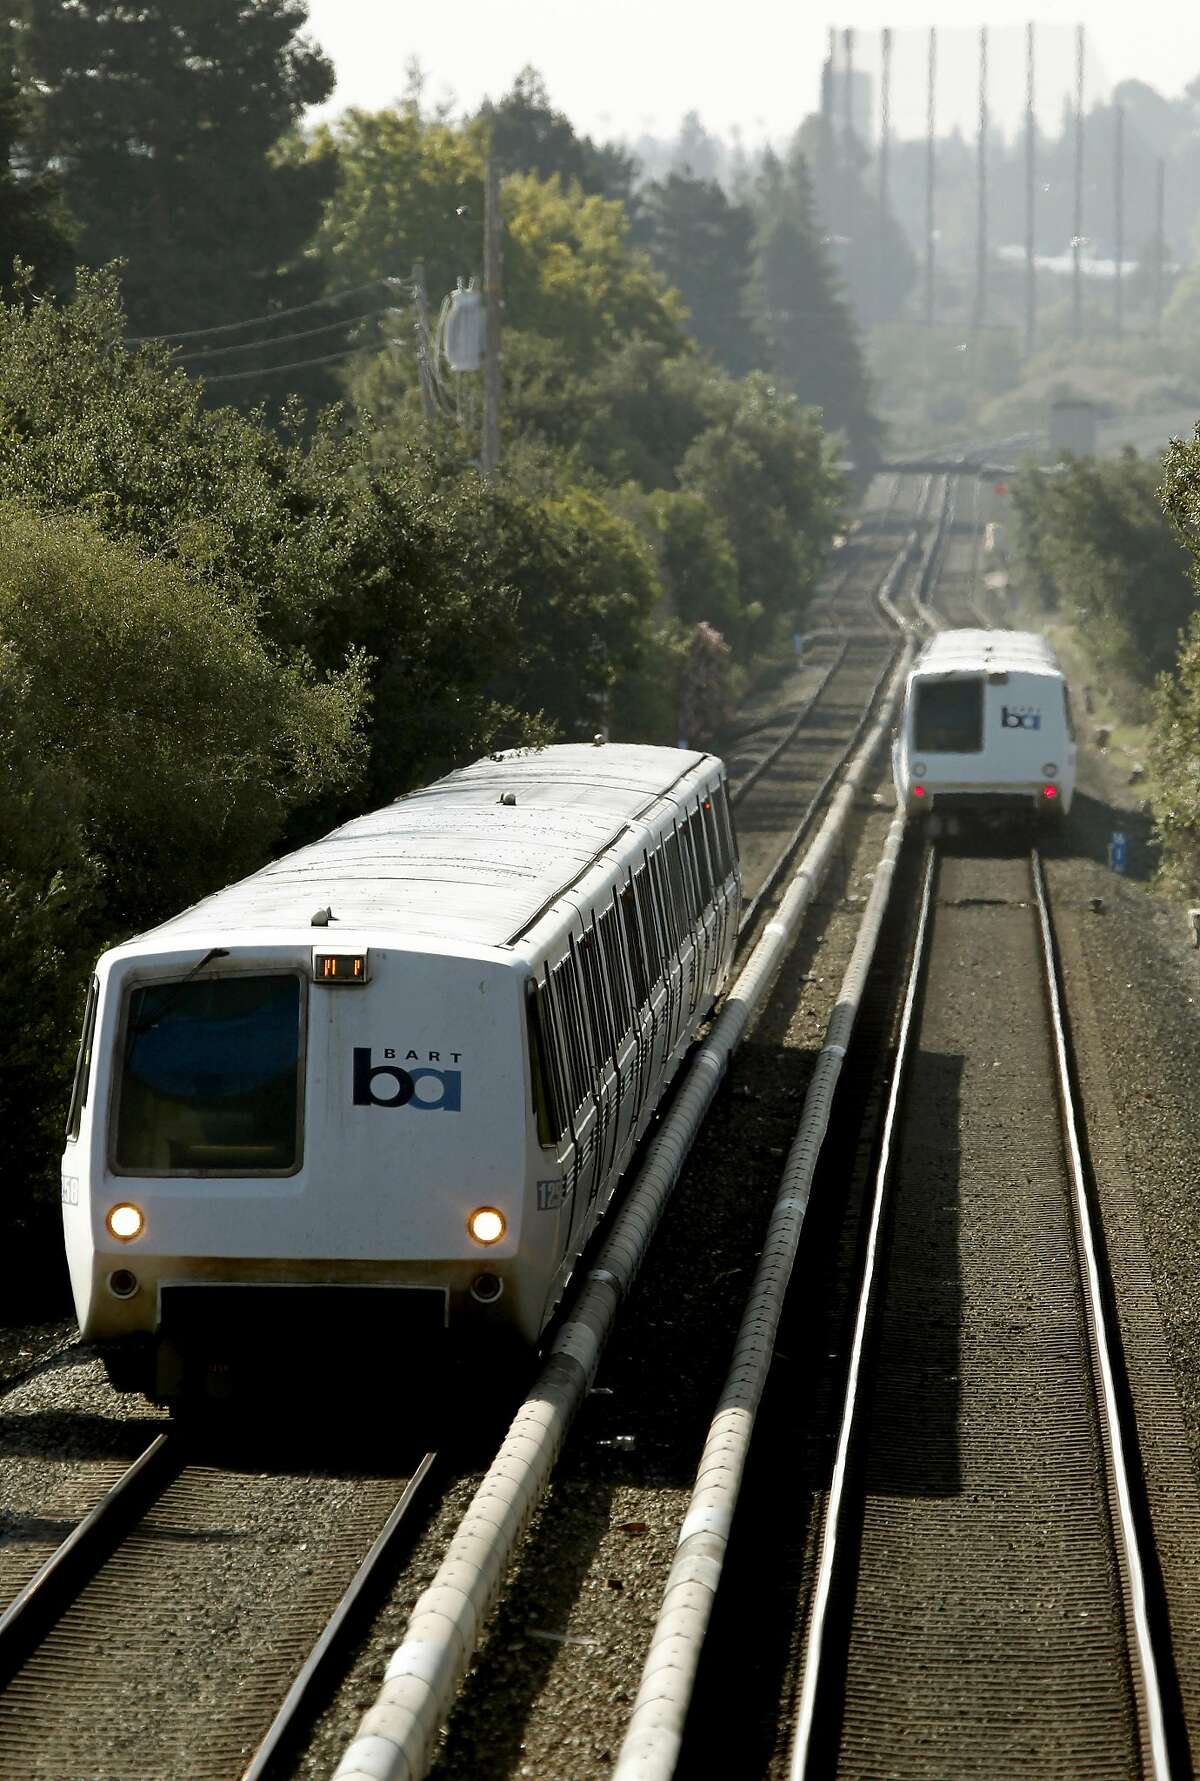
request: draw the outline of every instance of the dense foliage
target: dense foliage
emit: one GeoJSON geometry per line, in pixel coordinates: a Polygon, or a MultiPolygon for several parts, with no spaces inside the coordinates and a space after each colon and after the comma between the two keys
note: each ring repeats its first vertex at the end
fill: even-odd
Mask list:
{"type": "Polygon", "coordinates": [[[23,0],[16,11],[18,64],[32,98],[26,155],[33,170],[56,172],[78,231],[78,257],[96,267],[119,257],[126,261],[123,296],[135,334],[176,333],[316,296],[314,269],[304,255],[332,181],[332,164],[317,157],[283,163],[272,151],[306,108],[333,92],[333,67],[317,47],[299,35],[308,15],[301,0],[145,0],[137,6],[115,6],[108,0],[23,0]]]}
{"type": "MultiPolygon", "coordinates": [[[[105,535],[81,513],[38,513],[8,498],[0,502],[0,1178],[9,1192],[50,1176],[58,1144],[82,984],[98,950],[260,862],[297,804],[350,784],[360,766],[364,686],[360,667],[320,680],[301,658],[283,663],[270,651],[249,615],[203,577],[105,535]]],[[[20,1194],[0,1209],[4,1224],[28,1216],[28,1202],[20,1194]]]]}
{"type": "Polygon", "coordinates": [[[1118,680],[1123,705],[1151,717],[1150,745],[1155,823],[1166,872],[1193,896],[1200,894],[1200,616],[1195,599],[1200,585],[1200,444],[1176,440],[1162,463],[1141,461],[1130,451],[1113,462],[1077,461],[1058,474],[1024,470],[1013,489],[1018,517],[1018,562],[1027,592],[1074,623],[1093,662],[1118,680]]]}
{"type": "MultiPolygon", "coordinates": [[[[300,0],[157,0],[141,9],[27,0],[19,60],[35,78],[0,115],[26,159],[6,221],[27,260],[0,311],[0,886],[5,1007],[0,1012],[0,1175],[11,1195],[0,1224],[25,1217],[30,1186],[49,1199],[77,1015],[91,962],[99,949],[340,820],[494,746],[595,734],[712,744],[737,685],[797,629],[838,512],[835,449],[788,376],[741,375],[734,340],[700,339],[701,329],[737,329],[741,295],[721,322],[720,253],[697,237],[689,271],[694,312],[634,235],[629,161],[576,135],[529,70],[500,104],[460,126],[422,113],[418,96],[382,114],[351,113],[302,140],[287,128],[327,88],[328,65],[303,38],[300,0]],[[402,302],[418,259],[432,298],[480,270],[483,164],[489,139],[505,165],[504,473],[489,482],[478,473],[478,385],[443,382],[432,414],[421,398],[407,312],[386,315],[382,342],[371,311],[402,302]],[[237,345],[204,333],[178,354],[127,338],[362,288],[364,317],[354,332],[308,306],[295,322],[299,354],[353,353],[345,383],[354,407],[317,414],[293,400],[246,412],[215,405],[237,345]],[[92,268],[61,301],[62,253],[68,225],[92,268]]],[[[717,218],[717,241],[749,243],[749,214],[706,191],[671,191],[654,213],[651,239],[675,205],[717,218]]]]}
{"type": "MultiPolygon", "coordinates": [[[[1175,673],[1159,680],[1152,753],[1155,788],[1155,818],[1167,868],[1193,898],[1200,894],[1200,612],[1193,607],[1182,642],[1175,673]]],[[[1191,559],[1190,570],[1193,592],[1200,590],[1200,441],[1174,441],[1163,464],[1162,503],[1178,539],[1191,559]]]]}
{"type": "Polygon", "coordinates": [[[1025,573],[1044,600],[1081,629],[1095,662],[1133,688],[1150,689],[1159,673],[1174,667],[1180,632],[1190,618],[1194,603],[1186,558],[1164,518],[1158,496],[1161,467],[1129,450],[1113,461],[1077,460],[1059,474],[1027,469],[1017,478],[1012,492],[1019,521],[1019,546],[1025,573]]]}

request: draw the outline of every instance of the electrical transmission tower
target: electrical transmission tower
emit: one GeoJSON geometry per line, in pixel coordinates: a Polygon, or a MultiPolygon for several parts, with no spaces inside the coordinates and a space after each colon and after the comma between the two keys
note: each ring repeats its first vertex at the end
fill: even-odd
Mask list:
{"type": "Polygon", "coordinates": [[[977,332],[987,320],[988,217],[987,204],[988,89],[988,29],[986,25],[980,28],[979,53],[977,176],[977,253],[974,327],[977,332]]]}
{"type": "Polygon", "coordinates": [[[926,187],[925,320],[928,327],[933,325],[935,312],[934,282],[935,278],[935,160],[937,37],[936,27],[930,27],[928,49],[926,126],[926,187]]]}
{"type": "Polygon", "coordinates": [[[1082,335],[1082,274],[1081,257],[1084,244],[1083,225],[1084,165],[1084,131],[1083,110],[1085,35],[1084,26],[1078,25],[1076,37],[1074,197],[1073,211],[1072,262],[1072,334],[1077,341],[1082,335]]]}
{"type": "Polygon", "coordinates": [[[1035,58],[1035,25],[1029,22],[1026,28],[1025,180],[1026,216],[1025,327],[1025,350],[1027,357],[1034,352],[1036,339],[1036,233],[1035,224],[1036,176],[1035,58]]]}

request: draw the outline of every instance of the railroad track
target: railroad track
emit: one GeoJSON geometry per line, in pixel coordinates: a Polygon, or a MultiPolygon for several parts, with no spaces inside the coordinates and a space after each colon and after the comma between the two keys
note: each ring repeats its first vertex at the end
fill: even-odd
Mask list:
{"type": "MultiPolygon", "coordinates": [[[[923,520],[932,494],[929,480],[908,479],[907,500],[900,501],[897,478],[871,536],[873,548],[850,567],[837,586],[843,633],[822,633],[816,651],[820,678],[800,711],[771,733],[740,738],[726,753],[739,838],[745,897],[739,932],[747,937],[813,825],[832,787],[863,734],[898,653],[902,636],[879,602],[881,584],[899,581],[914,559],[914,526],[923,520]]],[[[912,578],[931,573],[945,528],[939,522],[932,530],[937,545],[927,544],[912,578]]]]}
{"type": "Polygon", "coordinates": [[[84,1776],[114,1781],[265,1781],[306,1722],[360,1617],[392,1575],[417,1515],[431,1489],[436,1455],[426,1452],[388,1476],[313,1474],[302,1455],[260,1470],[244,1437],[239,1457],[197,1451],[188,1435],[171,1428],[155,1437],[0,1614],[0,1777],[7,1781],[84,1776]],[[180,1690],[172,1675],[183,1642],[205,1642],[207,1692],[201,1701],[180,1690]],[[297,1542],[287,1520],[297,1508],[322,1529],[320,1540],[297,1542]],[[247,1589],[246,1568],[252,1564],[258,1582],[247,1589]]]}
{"type": "Polygon", "coordinates": [[[836,1777],[1109,1776],[1157,1780],[1193,1774],[1119,1342],[1116,1337],[1059,972],[1053,917],[1038,856],[941,852],[922,861],[909,849],[906,886],[876,960],[875,1012],[855,1044],[856,1078],[879,1084],[844,1115],[822,1187],[828,1227],[778,1337],[784,1353],[827,1351],[835,1363],[818,1382],[777,1366],[723,1602],[698,1680],[698,1702],[678,1771],[681,1781],[732,1760],[775,1781],[836,1777]],[[870,1168],[853,1160],[870,1097],[882,1130],[870,1168]],[[736,1656],[752,1603],[760,1605],[751,1663],[736,1656]],[[909,962],[906,907],[914,901],[922,907],[909,962]],[[712,1703],[740,1701],[732,1730],[712,1703]]]}
{"type": "MultiPolygon", "coordinates": [[[[785,1025],[798,992],[796,979],[775,986],[775,976],[840,845],[840,823],[879,775],[875,760],[886,719],[877,714],[872,732],[831,806],[819,836],[763,934],[642,1159],[590,1265],[584,1260],[582,1286],[548,1348],[544,1373],[528,1395],[452,1541],[434,1584],[413,1610],[404,1638],[388,1665],[388,1680],[338,1764],[337,1777],[423,1775],[433,1758],[434,1740],[520,1541],[590,1385],[600,1353],[640,1267],[648,1236],[656,1227],[734,1049],[753,1015],[785,1025]]],[[[448,1776],[478,1773],[482,1716],[486,1723],[486,1758],[500,1775],[539,1745],[530,1690],[550,1667],[542,1660],[515,1671],[507,1655],[530,1635],[586,1648],[601,1642],[590,1632],[574,1632],[572,1603],[556,1595],[553,1610],[519,1578],[507,1589],[487,1652],[471,1676],[469,1711],[457,1715],[437,1771],[448,1776]],[[520,1750],[495,1731],[497,1696],[507,1700],[503,1721],[521,1728],[520,1750]]],[[[856,688],[856,718],[898,639],[878,607],[882,584],[896,591],[906,569],[917,564],[911,520],[899,551],[893,547],[863,600],[871,602],[870,644],[876,652],[870,684],[856,688]]],[[[711,1327],[688,1342],[688,1386],[677,1375],[672,1417],[691,1419],[708,1398],[706,1353],[711,1327]]],[[[541,1521],[531,1567],[555,1574],[577,1566],[556,1543],[558,1499],[541,1521]]],[[[744,849],[748,810],[763,809],[776,764],[761,762],[737,809],[744,849]]],[[[723,1247],[724,1280],[751,1264],[755,1225],[742,1216],[734,1243],[723,1247]]],[[[862,664],[852,649],[838,647],[821,695],[795,737],[804,740],[841,670],[862,664]]],[[[653,1324],[653,1305],[682,1307],[689,1294],[654,1278],[638,1300],[653,1324]]],[[[644,1345],[637,1335],[639,1396],[652,1420],[659,1400],[649,1380],[644,1345]]],[[[652,1368],[672,1370],[675,1337],[656,1332],[652,1368]]],[[[656,1254],[670,1253],[667,1268],[677,1268],[691,1245],[676,1229],[656,1254]]],[[[593,1587],[621,1588],[620,1578],[576,1587],[575,1612],[593,1587]]],[[[574,1545],[570,1505],[563,1503],[564,1539],[574,1545]]],[[[918,496],[917,517],[929,506],[928,478],[918,496]]],[[[797,808],[795,763],[791,764],[791,813],[797,808]]],[[[782,762],[793,743],[785,737],[774,759],[782,762]]],[[[706,1295],[705,1320],[713,1324],[713,1295],[706,1295]]],[[[893,668],[890,697],[895,698],[902,678],[893,668]]],[[[858,917],[851,912],[842,931],[853,934],[858,917]]],[[[556,1718],[552,1705],[539,1699],[538,1708],[556,1718]]],[[[886,827],[891,815],[877,812],[874,821],[886,827]]],[[[757,1092],[770,1092],[762,1071],[757,1092]]],[[[720,1295],[737,1301],[736,1285],[720,1295]]],[[[684,1211],[684,1229],[697,1229],[684,1211]]]]}
{"type": "MultiPolygon", "coordinates": [[[[199,1460],[170,1432],[156,1440],[93,1510],[0,1623],[0,1778],[83,1773],[115,1777],[265,1775],[337,1666],[338,1630],[391,1561],[429,1489],[431,1457],[389,1477],[284,1478],[285,1489],[303,1493],[302,1521],[338,1530],[305,1560],[279,1525],[280,1473],[199,1460]],[[172,1652],[196,1637],[215,1653],[212,1697],[201,1704],[172,1697],[172,1652]],[[239,1555],[272,1579],[256,1614],[245,1616],[246,1582],[237,1583],[239,1555]],[[212,1712],[215,1700],[237,1701],[236,1710],[212,1712]]],[[[851,750],[845,732],[861,733],[895,654],[896,636],[875,604],[881,559],[895,581],[912,556],[911,516],[900,523],[909,536],[899,553],[889,528],[895,490],[876,539],[853,569],[863,579],[845,616],[871,632],[831,646],[825,674],[806,712],[749,765],[738,821],[758,838],[763,870],[749,874],[751,886],[765,896],[800,843],[851,750]],[[811,795],[797,825],[799,754],[814,757],[811,795]]]]}

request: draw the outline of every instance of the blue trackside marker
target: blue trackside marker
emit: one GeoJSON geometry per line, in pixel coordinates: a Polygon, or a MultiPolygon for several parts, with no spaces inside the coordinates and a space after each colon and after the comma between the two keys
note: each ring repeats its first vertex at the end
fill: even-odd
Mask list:
{"type": "Polygon", "coordinates": [[[1122,831],[1113,831],[1108,844],[1108,863],[1113,871],[1123,875],[1127,869],[1127,860],[1128,846],[1126,834],[1122,831]]]}

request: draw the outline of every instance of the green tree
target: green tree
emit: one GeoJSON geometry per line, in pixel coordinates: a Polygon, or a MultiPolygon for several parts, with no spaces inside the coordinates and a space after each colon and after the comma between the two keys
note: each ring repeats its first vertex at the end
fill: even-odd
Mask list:
{"type": "Polygon", "coordinates": [[[802,409],[796,398],[776,388],[764,373],[754,373],[724,392],[723,413],[688,447],[679,469],[680,486],[701,496],[723,524],[737,562],[743,607],[740,631],[730,637],[736,646],[770,646],[798,626],[821,566],[833,527],[840,484],[829,458],[827,441],[814,411],[802,409]]]}
{"type": "Polygon", "coordinates": [[[878,454],[878,423],[871,411],[868,378],[854,325],[815,227],[811,188],[805,157],[795,145],[784,160],[767,153],[753,193],[757,221],[751,289],[751,306],[769,343],[771,366],[805,404],[819,407],[829,428],[842,431],[858,464],[870,464],[878,454]]]}
{"type": "Polygon", "coordinates": [[[21,92],[14,64],[14,28],[10,18],[0,28],[0,247],[0,292],[11,290],[14,264],[18,260],[31,269],[35,288],[59,287],[74,262],[71,234],[57,177],[45,172],[34,173],[25,165],[30,126],[28,97],[21,92]]]}
{"type": "Polygon", "coordinates": [[[766,346],[749,314],[748,297],[754,217],[748,206],[731,201],[716,182],[673,171],[664,180],[648,185],[643,191],[633,239],[645,246],[657,270],[680,291],[688,310],[688,328],[693,338],[733,375],[742,375],[766,364],[766,346]]]}
{"type": "Polygon", "coordinates": [[[1023,470],[1014,488],[1021,531],[1020,547],[1026,570],[1072,622],[1078,623],[1097,662],[1123,676],[1132,688],[1150,688],[1157,674],[1174,666],[1181,628],[1187,623],[1194,604],[1186,557],[1164,518],[1158,496],[1160,468],[1128,448],[1117,461],[1082,459],[1069,464],[1064,474],[1049,476],[1023,470]]]}
{"type": "Polygon", "coordinates": [[[333,89],[333,68],[318,48],[299,34],[308,15],[301,0],[146,0],[133,7],[106,0],[21,0],[17,54],[27,88],[37,96],[31,115],[30,156],[34,171],[57,170],[68,206],[77,223],[79,256],[95,267],[120,256],[127,262],[123,288],[131,326],[137,335],[173,333],[255,315],[318,295],[319,269],[304,257],[333,181],[333,164],[318,157],[280,159],[275,148],[308,106],[325,99],[333,89]]]}
{"type": "MultiPolygon", "coordinates": [[[[339,673],[351,648],[370,652],[369,683],[378,697],[364,785],[377,802],[491,743],[495,735],[524,740],[524,717],[497,705],[490,686],[494,662],[514,653],[515,602],[511,590],[484,575],[457,522],[457,487],[419,455],[403,450],[374,465],[370,435],[340,429],[332,419],[309,438],[296,426],[280,433],[230,410],[205,410],[198,384],[170,368],[157,347],[128,352],[119,345],[124,323],[111,279],[87,277],[76,302],[63,308],[44,300],[0,310],[0,492],[42,512],[86,512],[106,534],[187,569],[248,615],[284,661],[311,660],[325,673],[339,673]]],[[[327,823],[343,810],[323,803],[318,814],[327,823]]]]}
{"type": "Polygon", "coordinates": [[[634,207],[635,160],[615,144],[597,144],[589,137],[579,137],[567,116],[553,107],[543,77],[528,64],[518,75],[511,90],[497,104],[485,106],[479,115],[504,172],[530,173],[543,180],[557,176],[566,184],[577,183],[586,194],[620,201],[629,211],[634,207]]]}
{"type": "MultiPolygon", "coordinates": [[[[482,273],[483,157],[479,133],[457,130],[443,121],[423,116],[415,100],[406,100],[398,108],[373,112],[350,109],[331,123],[319,126],[301,152],[307,158],[336,166],[336,181],[316,235],[316,251],[326,279],[331,287],[358,286],[386,276],[407,276],[415,262],[422,261],[435,310],[441,294],[454,288],[457,279],[482,273]]],[[[393,332],[409,332],[401,323],[393,332]]]]}
{"type": "Polygon", "coordinates": [[[7,499],[0,503],[0,1183],[0,1228],[7,1234],[50,1204],[76,1024],[87,974],[98,950],[260,863],[281,835],[290,809],[353,781],[361,764],[365,688],[360,664],[323,681],[299,661],[283,666],[258,636],[252,619],[201,578],[105,536],[88,519],[67,513],[39,514],[7,499]]]}
{"type": "Polygon", "coordinates": [[[892,211],[882,211],[874,181],[868,174],[870,159],[863,143],[847,144],[840,131],[836,139],[829,118],[820,113],[806,119],[797,133],[794,146],[814,173],[813,195],[814,213],[821,216],[832,263],[836,266],[857,323],[863,329],[904,317],[917,275],[916,259],[903,228],[892,211]]]}

